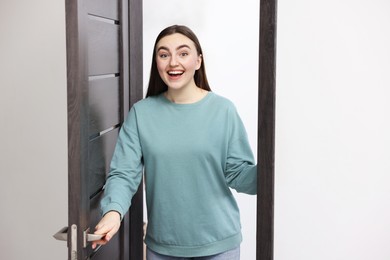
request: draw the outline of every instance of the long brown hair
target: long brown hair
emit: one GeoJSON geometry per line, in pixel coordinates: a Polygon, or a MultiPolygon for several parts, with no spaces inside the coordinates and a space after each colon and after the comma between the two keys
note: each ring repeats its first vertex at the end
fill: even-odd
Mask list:
{"type": "Polygon", "coordinates": [[[195,72],[194,77],[195,84],[200,88],[209,91],[211,91],[210,87],[208,83],[206,74],[203,54],[201,46],[197,37],[192,30],[185,26],[181,25],[174,25],[163,29],[157,37],[155,42],[152,57],[152,62],[149,83],[147,92],[146,97],[158,95],[167,90],[168,88],[161,78],[159,74],[157,69],[156,56],[156,47],[158,43],[163,37],[171,35],[177,33],[179,33],[187,37],[194,42],[198,55],[202,55],[202,60],[200,68],[195,72]]]}

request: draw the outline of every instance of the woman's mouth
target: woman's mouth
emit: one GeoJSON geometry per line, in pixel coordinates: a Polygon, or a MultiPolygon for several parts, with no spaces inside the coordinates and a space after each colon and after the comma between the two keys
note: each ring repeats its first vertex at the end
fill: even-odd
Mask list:
{"type": "Polygon", "coordinates": [[[183,76],[184,71],[180,71],[174,70],[176,71],[168,71],[168,73],[169,77],[174,78],[179,78],[182,74],[183,76]]]}

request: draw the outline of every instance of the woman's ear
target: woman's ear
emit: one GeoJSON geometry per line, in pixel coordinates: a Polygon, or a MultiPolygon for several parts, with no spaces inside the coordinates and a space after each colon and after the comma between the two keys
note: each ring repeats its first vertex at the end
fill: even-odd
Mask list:
{"type": "Polygon", "coordinates": [[[202,54],[199,54],[198,57],[197,62],[197,66],[196,70],[197,70],[201,67],[202,61],[202,54]]]}

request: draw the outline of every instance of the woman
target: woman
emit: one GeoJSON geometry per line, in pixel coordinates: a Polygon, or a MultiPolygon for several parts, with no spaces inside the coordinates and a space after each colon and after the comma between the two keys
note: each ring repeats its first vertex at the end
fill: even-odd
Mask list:
{"type": "Polygon", "coordinates": [[[121,129],[111,164],[111,169],[107,180],[104,197],[101,202],[103,217],[96,228],[96,234],[106,234],[103,240],[92,245],[106,244],[119,229],[121,219],[129,208],[132,197],[137,190],[145,167],[146,200],[148,215],[148,225],[145,241],[147,248],[147,259],[214,259],[235,260],[239,259],[239,246],[242,239],[238,207],[229,187],[248,194],[257,194],[257,168],[247,138],[246,131],[234,106],[230,101],[212,92],[207,81],[202,50],[196,35],[187,27],[175,25],[165,29],[158,35],[154,47],[150,79],[146,98],[136,103],[130,111],[126,120],[121,129]]]}

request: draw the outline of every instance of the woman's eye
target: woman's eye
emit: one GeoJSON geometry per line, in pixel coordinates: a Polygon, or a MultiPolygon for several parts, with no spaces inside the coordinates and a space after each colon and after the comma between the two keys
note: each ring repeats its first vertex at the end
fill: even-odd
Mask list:
{"type": "Polygon", "coordinates": [[[164,54],[159,54],[159,57],[162,58],[167,58],[168,56],[168,54],[162,53],[164,54]]]}
{"type": "Polygon", "coordinates": [[[186,52],[184,52],[179,55],[181,56],[187,56],[189,54],[186,52]]]}

